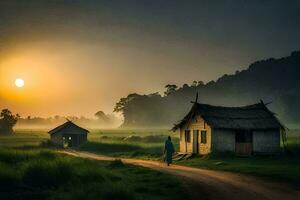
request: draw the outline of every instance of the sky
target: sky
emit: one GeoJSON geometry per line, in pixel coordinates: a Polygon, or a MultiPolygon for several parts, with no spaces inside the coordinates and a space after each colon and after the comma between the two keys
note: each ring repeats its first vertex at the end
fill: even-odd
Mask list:
{"type": "Polygon", "coordinates": [[[63,115],[92,116],[98,109],[111,114],[117,101],[130,93],[146,94],[163,91],[165,85],[171,83],[180,86],[186,83],[191,83],[195,80],[207,82],[216,79],[224,74],[230,74],[245,68],[254,61],[271,57],[277,58],[289,55],[293,50],[300,50],[300,1],[234,0],[215,1],[139,0],[115,0],[99,1],[53,0],[49,1],[35,0],[0,0],[0,108],[7,108],[24,116],[43,116],[63,115]],[[16,78],[23,78],[26,85],[22,88],[18,88],[13,84],[16,78]]]}

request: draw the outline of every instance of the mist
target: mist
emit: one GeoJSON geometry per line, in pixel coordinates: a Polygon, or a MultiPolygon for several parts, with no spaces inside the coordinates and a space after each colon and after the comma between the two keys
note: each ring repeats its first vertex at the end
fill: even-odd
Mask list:
{"type": "Polygon", "coordinates": [[[20,117],[15,127],[15,129],[38,129],[49,130],[54,128],[64,123],[69,120],[80,126],[84,127],[88,129],[110,129],[117,128],[121,125],[122,121],[121,117],[114,114],[105,114],[104,112],[100,111],[95,114],[95,117],[91,118],[80,116],[82,117],[72,116],[59,116],[57,115],[53,117],[44,118],[40,117],[33,117],[29,116],[25,118],[20,117]]]}

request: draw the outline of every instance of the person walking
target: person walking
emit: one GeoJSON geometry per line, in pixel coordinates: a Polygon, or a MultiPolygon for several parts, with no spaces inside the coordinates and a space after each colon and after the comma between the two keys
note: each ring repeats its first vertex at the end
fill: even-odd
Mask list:
{"type": "Polygon", "coordinates": [[[174,151],[174,147],[170,136],[168,136],[167,140],[165,142],[164,154],[165,156],[165,162],[166,162],[168,166],[172,163],[172,158],[174,151]]]}

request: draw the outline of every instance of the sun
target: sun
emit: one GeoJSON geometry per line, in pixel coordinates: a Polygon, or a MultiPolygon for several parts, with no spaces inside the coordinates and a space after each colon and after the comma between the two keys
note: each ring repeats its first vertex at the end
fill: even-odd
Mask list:
{"type": "Polygon", "coordinates": [[[22,88],[23,87],[25,83],[23,79],[19,78],[18,77],[15,81],[15,85],[20,88],[22,88]]]}

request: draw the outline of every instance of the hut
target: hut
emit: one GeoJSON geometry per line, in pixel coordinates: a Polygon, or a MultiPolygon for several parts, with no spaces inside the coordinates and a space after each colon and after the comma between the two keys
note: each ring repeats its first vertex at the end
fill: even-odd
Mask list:
{"type": "Polygon", "coordinates": [[[239,107],[230,107],[216,106],[198,103],[197,98],[188,114],[178,123],[173,126],[173,131],[179,130],[180,138],[180,152],[185,153],[207,154],[213,152],[233,152],[239,155],[266,154],[272,154],[280,151],[280,139],[285,133],[285,128],[274,115],[266,106],[263,101],[255,104],[239,107]]]}
{"type": "Polygon", "coordinates": [[[55,144],[62,147],[77,147],[86,142],[87,140],[87,135],[89,131],[73,123],[72,121],[68,120],[68,121],[61,125],[49,131],[51,141],[55,144]]]}

